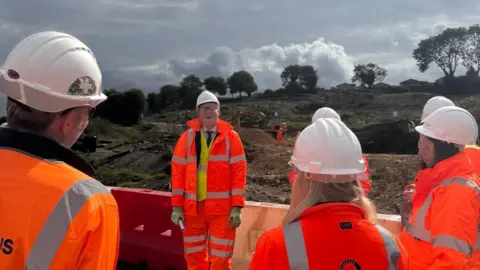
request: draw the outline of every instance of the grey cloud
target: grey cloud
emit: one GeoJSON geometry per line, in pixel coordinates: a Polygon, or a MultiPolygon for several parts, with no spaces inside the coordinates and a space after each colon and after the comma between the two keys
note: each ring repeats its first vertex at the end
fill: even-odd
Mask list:
{"type": "Polygon", "coordinates": [[[212,75],[228,77],[233,72],[239,70],[246,70],[252,73],[260,87],[265,88],[276,88],[280,85],[280,80],[279,76],[283,68],[291,64],[309,64],[314,66],[318,70],[320,78],[319,85],[325,87],[329,87],[335,84],[343,82],[351,77],[353,66],[352,58],[347,55],[342,46],[330,42],[326,42],[322,37],[311,42],[307,42],[298,44],[290,44],[283,46],[276,44],[266,45],[259,48],[247,48],[235,53],[229,48],[222,47],[217,49],[204,59],[190,60],[175,60],[169,61],[165,72],[173,77],[180,78],[189,74],[195,74],[202,78],[212,75]]]}
{"type": "Polygon", "coordinates": [[[191,72],[201,76],[218,75],[227,76],[235,70],[246,69],[254,73],[259,84],[267,87],[279,85],[279,73],[284,66],[297,63],[312,64],[320,71],[320,83],[326,85],[350,79],[352,65],[361,61],[377,62],[389,68],[389,80],[394,82],[410,77],[430,78],[436,76],[435,69],[426,74],[419,74],[411,57],[411,52],[418,40],[452,25],[468,25],[479,21],[477,0],[466,0],[458,2],[446,0],[427,0],[423,1],[403,0],[398,1],[356,0],[335,1],[331,0],[307,0],[299,1],[277,0],[155,0],[86,0],[82,1],[64,0],[33,0],[11,1],[2,1],[0,12],[0,58],[4,59],[13,46],[22,38],[34,32],[50,29],[68,32],[80,38],[95,52],[104,73],[104,85],[112,87],[135,85],[155,92],[162,83],[178,82],[183,74],[191,72]],[[334,42],[330,44],[315,44],[318,36],[334,42]],[[335,44],[341,45],[343,49],[336,49],[335,44]],[[158,65],[155,69],[144,68],[158,65]]]}

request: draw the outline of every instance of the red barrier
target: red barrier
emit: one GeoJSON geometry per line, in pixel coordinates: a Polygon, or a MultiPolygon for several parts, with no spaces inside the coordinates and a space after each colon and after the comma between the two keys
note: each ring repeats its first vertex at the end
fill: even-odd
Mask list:
{"type": "Polygon", "coordinates": [[[140,189],[124,188],[112,188],[111,191],[115,198],[119,206],[121,239],[119,259],[134,264],[138,264],[144,262],[148,263],[148,267],[155,270],[172,269],[182,270],[187,268],[183,255],[183,240],[182,233],[179,227],[172,223],[170,218],[172,211],[170,198],[171,194],[167,192],[140,189]]]}

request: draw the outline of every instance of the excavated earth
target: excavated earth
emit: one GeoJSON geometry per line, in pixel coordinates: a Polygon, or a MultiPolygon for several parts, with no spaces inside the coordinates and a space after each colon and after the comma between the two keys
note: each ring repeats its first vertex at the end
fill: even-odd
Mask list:
{"type": "MultiPolygon", "coordinates": [[[[113,186],[127,186],[146,188],[158,190],[170,190],[170,160],[176,142],[181,132],[187,128],[183,125],[179,125],[163,123],[149,123],[148,129],[144,131],[141,140],[127,143],[108,142],[95,153],[84,154],[97,168],[97,178],[105,184],[113,186]]],[[[244,144],[248,164],[247,177],[247,200],[288,204],[290,189],[288,178],[289,169],[288,161],[292,153],[294,137],[286,137],[286,145],[275,145],[275,139],[268,133],[262,130],[253,128],[235,128],[241,137],[244,144]]],[[[413,181],[419,162],[418,157],[414,155],[367,154],[372,173],[373,183],[369,197],[376,203],[378,213],[397,213],[402,189],[405,185],[413,181]]],[[[393,129],[375,127],[368,129],[373,134],[369,137],[366,130],[356,132],[363,144],[367,143],[370,148],[386,143],[383,138],[390,135],[388,131],[393,129]]],[[[393,135],[396,147],[395,152],[402,152],[401,142],[404,142],[405,151],[409,152],[413,151],[415,139],[408,135],[403,136],[393,135]]]]}

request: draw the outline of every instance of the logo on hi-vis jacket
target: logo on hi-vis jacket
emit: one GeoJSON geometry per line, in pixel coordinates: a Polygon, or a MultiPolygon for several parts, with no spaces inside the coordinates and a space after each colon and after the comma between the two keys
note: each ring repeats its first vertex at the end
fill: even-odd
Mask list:
{"type": "Polygon", "coordinates": [[[5,254],[6,255],[10,255],[13,251],[14,243],[12,239],[6,238],[0,238],[0,249],[1,253],[5,254]]]}
{"type": "Polygon", "coordinates": [[[361,270],[361,269],[360,265],[354,260],[348,259],[344,261],[343,261],[340,266],[339,270],[361,270]]]}

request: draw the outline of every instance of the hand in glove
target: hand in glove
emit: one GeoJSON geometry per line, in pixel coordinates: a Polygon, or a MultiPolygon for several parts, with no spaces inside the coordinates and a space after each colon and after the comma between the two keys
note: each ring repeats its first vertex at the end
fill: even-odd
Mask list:
{"type": "Polygon", "coordinates": [[[179,221],[180,219],[184,219],[183,210],[183,208],[181,207],[173,207],[173,211],[171,217],[171,219],[174,224],[179,225],[179,221]]]}
{"type": "Polygon", "coordinates": [[[234,229],[240,226],[241,222],[241,207],[234,207],[236,206],[232,207],[229,218],[230,229],[234,229]]]}

